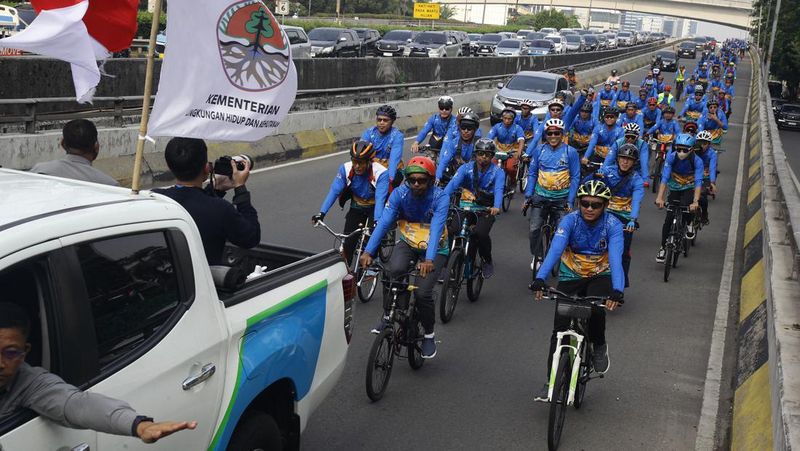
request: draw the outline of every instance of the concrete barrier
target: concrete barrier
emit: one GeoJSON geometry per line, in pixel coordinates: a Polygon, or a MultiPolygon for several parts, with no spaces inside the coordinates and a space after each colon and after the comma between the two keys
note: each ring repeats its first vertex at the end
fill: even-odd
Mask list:
{"type": "MultiPolygon", "coordinates": [[[[292,112],[281,126],[278,134],[253,143],[209,143],[210,158],[244,153],[252,156],[259,167],[277,164],[285,161],[322,155],[346,148],[366,128],[374,124],[374,114],[377,104],[370,104],[338,109],[292,112]]],[[[0,166],[26,170],[39,162],[60,158],[64,153],[58,146],[61,131],[52,131],[29,135],[0,135],[0,166]]],[[[133,166],[133,154],[138,134],[138,127],[104,128],[99,129],[100,157],[95,163],[96,167],[108,173],[123,185],[129,185],[133,166]]],[[[407,135],[416,134],[432,112],[435,97],[393,103],[400,115],[395,125],[407,135]]],[[[154,144],[146,144],[143,182],[145,186],[167,181],[171,178],[162,155],[168,139],[158,138],[154,144]]],[[[650,54],[578,72],[579,82],[595,84],[603,82],[613,67],[623,74],[646,65],[650,60],[650,54]]],[[[483,117],[487,117],[495,89],[453,94],[456,106],[470,106],[483,117]]]]}

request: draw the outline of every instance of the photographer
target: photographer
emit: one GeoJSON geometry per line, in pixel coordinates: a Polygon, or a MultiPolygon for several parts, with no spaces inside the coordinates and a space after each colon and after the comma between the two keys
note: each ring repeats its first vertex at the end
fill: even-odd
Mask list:
{"type": "Polygon", "coordinates": [[[231,171],[230,178],[216,173],[214,186],[203,187],[204,182],[209,179],[213,165],[208,160],[206,143],[202,140],[191,138],[173,138],[168,143],[165,152],[166,163],[178,182],[172,187],[153,191],[168,196],[183,206],[193,218],[199,230],[209,265],[218,265],[222,263],[223,252],[226,241],[243,248],[252,248],[260,243],[260,226],[256,211],[250,202],[250,194],[245,187],[245,183],[249,176],[251,163],[248,159],[230,159],[231,171]],[[232,204],[221,198],[231,187],[234,191],[232,204]]]}

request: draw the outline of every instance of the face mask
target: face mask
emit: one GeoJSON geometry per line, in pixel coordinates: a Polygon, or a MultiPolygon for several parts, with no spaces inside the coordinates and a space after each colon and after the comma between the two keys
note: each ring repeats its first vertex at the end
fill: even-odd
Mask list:
{"type": "Polygon", "coordinates": [[[689,153],[684,153],[678,152],[678,154],[677,155],[680,160],[685,160],[691,154],[689,153]]]}

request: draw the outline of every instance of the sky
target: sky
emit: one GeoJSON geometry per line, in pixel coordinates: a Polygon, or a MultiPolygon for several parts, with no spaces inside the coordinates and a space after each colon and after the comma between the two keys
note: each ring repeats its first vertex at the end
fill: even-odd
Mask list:
{"type": "Polygon", "coordinates": [[[730,38],[748,38],[748,31],[727,26],[703,22],[698,22],[698,34],[705,36],[714,36],[718,41],[730,38]]]}

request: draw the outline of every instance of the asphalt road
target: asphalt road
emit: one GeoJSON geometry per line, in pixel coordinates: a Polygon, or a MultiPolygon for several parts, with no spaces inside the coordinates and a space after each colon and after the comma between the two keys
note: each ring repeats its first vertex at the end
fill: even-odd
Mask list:
{"type": "Polygon", "coordinates": [[[789,129],[779,130],[781,142],[789,164],[795,175],[800,174],[800,131],[789,129]]]}
{"type": "MultiPolygon", "coordinates": [[[[545,382],[545,363],[555,306],[546,302],[535,302],[526,287],[529,279],[528,224],[519,211],[521,200],[515,197],[510,211],[500,217],[492,232],[496,275],[485,283],[479,303],[468,302],[464,289],[452,322],[437,325],[438,355],[415,372],[402,360],[396,363],[387,392],[381,402],[371,403],[365,393],[366,359],[374,337],[368,332],[381,314],[378,296],[369,304],[357,304],[355,331],[342,380],[312,418],[302,438],[303,449],[546,449],[548,405],[533,402],[533,393],[545,382]]],[[[568,412],[561,448],[604,450],[634,449],[693,450],[700,411],[717,296],[730,218],[746,95],[739,96],[724,145],[727,151],[720,159],[719,195],[710,204],[711,224],[702,231],[688,259],[681,259],[668,284],[662,281],[663,266],[655,262],[664,214],[653,205],[654,195],[648,192],[642,208],[641,226],[633,241],[632,285],[626,292],[626,305],[608,315],[607,332],[612,367],[606,377],[590,382],[583,408],[568,412]]],[[[341,155],[254,174],[248,184],[261,217],[264,241],[321,251],[332,245],[332,239],[321,230],[312,228],[309,218],[317,212],[338,166],[345,160],[341,155]]],[[[749,64],[742,64],[737,82],[739,92],[744,92],[750,78],[749,64]]],[[[332,208],[328,216],[330,225],[342,228],[344,213],[332,208]]],[[[643,77],[643,70],[622,77],[638,84],[643,77]]]]}

